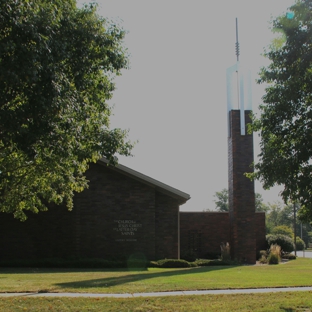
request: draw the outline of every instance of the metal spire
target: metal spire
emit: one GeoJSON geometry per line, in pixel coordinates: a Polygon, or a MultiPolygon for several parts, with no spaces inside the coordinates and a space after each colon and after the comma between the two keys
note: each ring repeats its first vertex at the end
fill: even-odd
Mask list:
{"type": "Polygon", "coordinates": [[[236,17],[236,42],[235,47],[237,59],[237,63],[239,60],[239,54],[240,56],[239,51],[240,53],[239,49],[238,34],[238,20],[236,17]]]}

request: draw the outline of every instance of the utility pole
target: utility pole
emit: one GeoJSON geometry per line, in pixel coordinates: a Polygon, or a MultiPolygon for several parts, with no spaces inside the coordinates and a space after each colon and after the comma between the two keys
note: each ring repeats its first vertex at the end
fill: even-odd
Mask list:
{"type": "Polygon", "coordinates": [[[293,202],[293,206],[294,220],[294,225],[293,223],[294,231],[294,246],[295,256],[297,256],[296,243],[296,206],[295,202],[293,202]]]}

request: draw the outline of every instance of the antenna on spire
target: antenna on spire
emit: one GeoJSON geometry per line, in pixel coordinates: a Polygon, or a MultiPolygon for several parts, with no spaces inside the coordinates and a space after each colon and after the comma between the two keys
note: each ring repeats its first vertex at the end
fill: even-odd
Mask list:
{"type": "MultiPolygon", "coordinates": [[[[238,34],[238,20],[236,17],[236,45],[235,43],[237,60],[236,64],[228,68],[226,72],[227,78],[227,97],[228,113],[233,109],[235,101],[240,111],[240,115],[241,135],[246,135],[245,122],[245,108],[250,111],[252,108],[251,83],[251,74],[249,70],[248,71],[240,64],[239,57],[240,53],[239,49],[238,34]],[[236,95],[238,97],[235,99],[236,95]]],[[[229,114],[228,117],[228,125],[229,137],[231,136],[230,129],[230,125],[229,114]]]]}
{"type": "Polygon", "coordinates": [[[236,51],[237,61],[239,61],[239,57],[240,53],[239,49],[238,34],[238,20],[236,17],[236,40],[235,49],[236,51]]]}

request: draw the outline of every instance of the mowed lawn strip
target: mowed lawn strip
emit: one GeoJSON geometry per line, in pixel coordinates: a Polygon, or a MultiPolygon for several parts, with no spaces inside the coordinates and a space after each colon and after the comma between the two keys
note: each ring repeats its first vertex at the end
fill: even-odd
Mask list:
{"type": "Polygon", "coordinates": [[[177,312],[182,311],[212,311],[216,312],[221,311],[254,311],[284,311],[311,311],[312,307],[312,292],[288,292],[284,293],[248,294],[226,295],[181,296],[168,297],[136,298],[123,299],[111,298],[33,298],[23,298],[19,297],[7,298],[0,298],[0,312],[29,311],[35,312],[38,311],[77,311],[81,312],[88,311],[150,311],[159,311],[166,312],[173,311],[177,312]]]}
{"type": "Polygon", "coordinates": [[[300,258],[299,259],[290,261],[284,264],[275,265],[235,266],[217,266],[182,269],[161,269],[151,268],[143,271],[92,269],[87,270],[61,269],[18,269],[0,268],[0,292],[67,292],[100,293],[133,293],[166,291],[189,290],[220,289],[278,287],[305,286],[312,286],[312,259],[300,258]]]}

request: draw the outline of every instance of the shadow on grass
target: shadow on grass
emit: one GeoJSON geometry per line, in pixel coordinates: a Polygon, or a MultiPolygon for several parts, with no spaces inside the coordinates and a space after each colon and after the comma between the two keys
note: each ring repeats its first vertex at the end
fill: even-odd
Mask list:
{"type": "Polygon", "coordinates": [[[136,273],[132,271],[132,274],[126,274],[122,276],[103,278],[88,280],[79,281],[73,282],[59,283],[54,285],[64,288],[108,288],[129,283],[131,283],[159,277],[168,278],[175,276],[178,276],[192,274],[199,274],[207,272],[231,268],[234,266],[213,266],[211,267],[204,267],[190,268],[171,270],[159,272],[149,273],[147,269],[144,274],[140,271],[136,273]]]}

